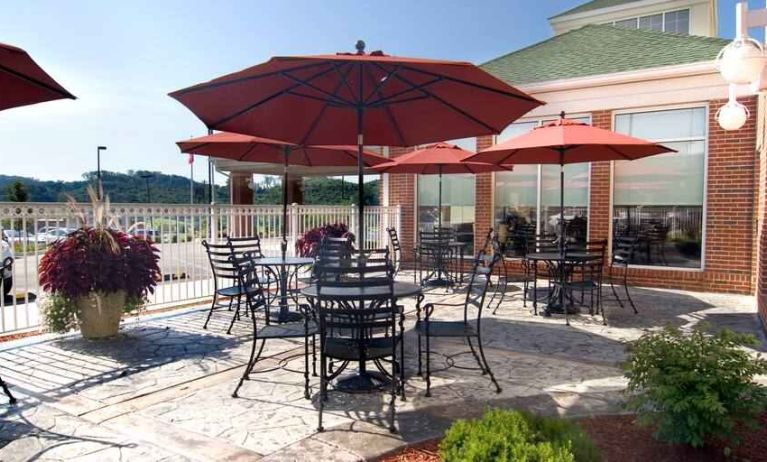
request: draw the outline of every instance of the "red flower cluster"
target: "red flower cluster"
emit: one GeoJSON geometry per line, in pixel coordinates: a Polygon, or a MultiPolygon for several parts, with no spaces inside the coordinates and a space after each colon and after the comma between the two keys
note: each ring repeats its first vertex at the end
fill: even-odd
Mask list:
{"type": "Polygon", "coordinates": [[[350,233],[346,224],[340,223],[328,224],[308,230],[302,236],[298,238],[295,245],[296,253],[302,257],[315,257],[320,243],[325,236],[334,237],[344,237],[351,236],[352,242],[355,239],[354,234],[350,233]]]}
{"type": "Polygon", "coordinates": [[[81,228],[53,244],[41,259],[39,269],[40,284],[45,291],[72,299],[85,295],[93,291],[112,293],[122,290],[127,292],[128,297],[142,299],[152,292],[161,276],[159,265],[159,251],[150,240],[129,235],[121,231],[109,229],[81,228]]]}

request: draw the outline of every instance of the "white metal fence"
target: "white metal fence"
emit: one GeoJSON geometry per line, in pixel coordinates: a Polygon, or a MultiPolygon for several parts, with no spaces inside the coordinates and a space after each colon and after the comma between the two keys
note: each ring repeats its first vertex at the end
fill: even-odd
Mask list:
{"type": "MultiPolygon", "coordinates": [[[[164,276],[149,301],[150,306],[186,302],[212,295],[213,282],[202,240],[219,240],[227,236],[251,236],[257,234],[261,237],[264,254],[279,255],[282,229],[282,206],[196,205],[166,204],[111,204],[110,211],[118,228],[132,234],[147,236],[154,240],[161,252],[160,267],[164,276]]],[[[9,295],[0,297],[0,334],[37,327],[40,323],[37,299],[41,295],[38,280],[38,264],[48,245],[79,225],[78,213],[63,203],[0,203],[0,228],[4,232],[6,242],[13,248],[14,262],[12,269],[13,283],[9,295]]],[[[356,234],[357,208],[349,206],[317,206],[293,205],[288,208],[288,252],[293,253],[296,239],[309,229],[331,223],[344,223],[356,234]]],[[[400,228],[400,206],[387,207],[376,206],[365,208],[366,248],[388,246],[387,227],[400,228]]],[[[90,205],[78,205],[79,213],[91,217],[90,205]]]]}

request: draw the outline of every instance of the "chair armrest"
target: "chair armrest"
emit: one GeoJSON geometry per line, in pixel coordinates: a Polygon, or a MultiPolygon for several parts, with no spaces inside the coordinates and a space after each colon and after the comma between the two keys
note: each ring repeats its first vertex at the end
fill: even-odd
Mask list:
{"type": "Polygon", "coordinates": [[[466,305],[463,303],[452,304],[446,303],[427,303],[423,308],[426,314],[425,320],[428,322],[429,318],[431,315],[435,306],[456,307],[463,307],[466,305]]]}

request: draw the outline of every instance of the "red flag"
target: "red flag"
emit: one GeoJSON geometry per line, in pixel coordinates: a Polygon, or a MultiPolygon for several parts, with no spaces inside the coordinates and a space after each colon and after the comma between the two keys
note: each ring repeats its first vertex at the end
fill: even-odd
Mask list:
{"type": "Polygon", "coordinates": [[[191,165],[193,164],[195,159],[194,154],[192,154],[190,153],[188,157],[188,164],[191,165]]]}

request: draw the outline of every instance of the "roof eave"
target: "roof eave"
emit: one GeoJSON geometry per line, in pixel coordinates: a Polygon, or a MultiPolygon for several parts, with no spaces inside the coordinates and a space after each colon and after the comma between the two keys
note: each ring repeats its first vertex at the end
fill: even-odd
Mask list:
{"type": "Polygon", "coordinates": [[[718,72],[714,60],[678,65],[664,66],[606,74],[600,74],[582,77],[535,82],[527,84],[515,84],[515,86],[529,94],[571,90],[587,87],[604,86],[653,80],[658,80],[716,73],[718,72]]]}

